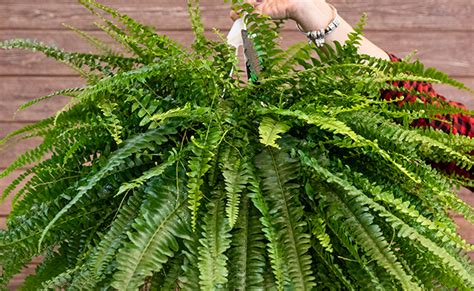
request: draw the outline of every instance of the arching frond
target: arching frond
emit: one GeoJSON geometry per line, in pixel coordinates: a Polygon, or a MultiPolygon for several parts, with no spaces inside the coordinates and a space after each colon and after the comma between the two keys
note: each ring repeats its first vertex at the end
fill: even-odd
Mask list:
{"type": "MultiPolygon", "coordinates": [[[[264,197],[255,167],[249,163],[248,167],[250,175],[249,181],[250,185],[249,189],[251,192],[249,195],[255,207],[260,211],[261,215],[260,221],[262,225],[262,230],[268,242],[267,245],[267,249],[269,260],[269,264],[272,268],[274,277],[279,290],[283,290],[289,281],[285,263],[284,264],[283,251],[283,245],[278,235],[277,230],[273,224],[269,206],[264,197]]],[[[264,280],[273,283],[273,278],[268,274],[264,276],[264,280]]]]}
{"type": "Polygon", "coordinates": [[[325,169],[319,166],[315,160],[307,157],[301,151],[302,161],[305,165],[311,167],[319,175],[330,183],[334,183],[347,192],[347,197],[337,189],[332,193],[336,194],[329,196],[325,199],[336,208],[341,210],[340,217],[345,225],[352,231],[354,240],[364,248],[368,254],[374,259],[393,276],[397,279],[405,290],[418,290],[420,289],[403,267],[391,249],[379,226],[374,223],[374,218],[365,205],[356,199],[358,190],[345,185],[348,184],[325,169]]]}
{"type": "Polygon", "coordinates": [[[200,202],[204,195],[201,189],[204,182],[203,177],[210,168],[209,163],[211,160],[221,138],[222,133],[219,128],[210,128],[202,133],[198,138],[191,137],[191,140],[194,146],[193,146],[192,150],[194,157],[189,160],[189,171],[186,173],[189,178],[188,183],[190,207],[192,213],[192,228],[196,230],[197,213],[201,204],[200,202]]]}
{"type": "Polygon", "coordinates": [[[56,214],[49,224],[44,229],[40,240],[38,244],[40,249],[42,241],[46,234],[59,218],[63,215],[92,188],[106,175],[113,171],[124,162],[126,158],[144,149],[152,146],[161,144],[167,141],[166,135],[173,133],[175,129],[164,125],[163,127],[135,136],[124,142],[124,145],[113,154],[105,166],[100,169],[97,173],[93,173],[90,177],[85,178],[84,185],[80,187],[78,192],[70,202],[56,214]]]}
{"type": "Polygon", "coordinates": [[[104,279],[104,276],[112,276],[110,266],[114,259],[114,258],[118,251],[123,245],[127,237],[127,232],[131,230],[134,221],[138,214],[144,198],[142,191],[137,191],[131,195],[127,202],[119,211],[115,220],[103,237],[99,244],[95,247],[88,259],[84,265],[85,266],[74,279],[71,284],[71,288],[85,288],[85,285],[92,289],[104,279]]]}
{"type": "Polygon", "coordinates": [[[24,290],[50,289],[67,290],[304,290],[366,290],[473,289],[473,266],[468,253],[474,247],[458,235],[453,213],[474,222],[474,208],[460,199],[452,187],[472,186],[474,139],[428,128],[412,128],[416,119],[450,122],[456,116],[470,116],[473,112],[415,88],[405,89],[398,81],[443,83],[469,91],[465,85],[417,61],[392,62],[358,54],[365,15],[344,44],[336,42],[321,49],[299,43],[286,51],[278,44],[280,24],[255,11],[252,5],[235,0],[229,2],[245,17],[248,39],[253,43],[255,67],[245,83],[234,50],[217,30],[211,39],[205,31],[198,0],[187,1],[196,41],[189,49],[113,8],[92,0],[79,0],[100,21],[94,24],[115,42],[110,43],[72,27],[74,32],[98,49],[98,54],[69,52],[33,40],[0,41],[0,49],[33,49],[74,68],[88,85],[63,90],[26,102],[20,111],[57,95],[71,97],[70,102],[53,116],[6,134],[0,141],[3,153],[33,137],[41,143],[21,154],[0,173],[0,179],[12,174],[18,176],[7,183],[1,200],[13,195],[13,207],[6,221],[7,229],[0,230],[0,289],[37,256],[45,258],[24,284],[24,290]],[[444,164],[460,168],[454,174],[441,171],[444,164]],[[387,101],[379,96],[388,90],[398,97],[387,101]]]}
{"type": "Polygon", "coordinates": [[[220,192],[217,197],[212,199],[208,206],[208,212],[204,219],[202,237],[200,240],[201,245],[198,250],[200,256],[199,260],[200,282],[200,288],[204,290],[210,290],[221,289],[225,287],[228,281],[228,258],[225,253],[230,246],[231,241],[230,228],[224,213],[224,202],[220,192]]]}
{"type": "Polygon", "coordinates": [[[246,164],[249,162],[246,157],[240,157],[238,152],[234,149],[231,148],[229,154],[223,157],[222,166],[223,167],[222,174],[224,178],[227,201],[226,206],[226,214],[232,229],[236,223],[239,216],[239,208],[241,196],[247,184],[249,177],[247,170],[248,168],[246,164]]]}
{"type": "Polygon", "coordinates": [[[132,225],[133,231],[129,232],[129,236],[130,242],[121,248],[117,255],[117,271],[113,276],[114,279],[111,285],[118,289],[135,289],[139,287],[143,284],[145,278],[152,275],[152,272],[159,272],[163,267],[163,265],[180,249],[176,238],[182,236],[187,236],[186,220],[187,216],[185,185],[183,179],[183,173],[181,172],[179,177],[174,177],[166,179],[154,179],[145,187],[144,192],[146,195],[146,203],[132,225]]]}
{"type": "Polygon", "coordinates": [[[278,144],[275,143],[280,137],[279,135],[289,130],[289,126],[282,122],[278,122],[268,117],[264,117],[260,125],[259,130],[260,137],[260,141],[263,145],[279,148],[278,144]]]}
{"type": "Polygon", "coordinates": [[[279,239],[283,242],[286,247],[283,251],[285,261],[291,280],[292,285],[299,290],[309,290],[315,286],[314,279],[311,268],[311,258],[308,252],[310,245],[309,236],[305,231],[306,223],[302,220],[303,212],[302,208],[297,196],[298,192],[298,185],[295,180],[299,169],[298,164],[283,152],[276,153],[270,150],[266,150],[259,155],[255,161],[259,170],[264,194],[264,199],[267,200],[272,210],[272,222],[275,226],[278,232],[279,239]]]}
{"type": "Polygon", "coordinates": [[[232,235],[231,249],[229,251],[229,289],[236,290],[241,290],[260,289],[264,288],[264,273],[269,271],[265,269],[265,247],[264,238],[260,223],[257,214],[257,209],[253,207],[248,197],[243,197],[241,204],[241,211],[236,225],[232,235]]]}

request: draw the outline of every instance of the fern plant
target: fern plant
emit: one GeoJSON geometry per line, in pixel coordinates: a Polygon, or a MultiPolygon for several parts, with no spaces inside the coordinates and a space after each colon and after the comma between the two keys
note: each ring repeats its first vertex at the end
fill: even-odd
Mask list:
{"type": "Polygon", "coordinates": [[[359,290],[385,289],[392,290],[449,289],[470,290],[474,288],[473,265],[466,253],[474,248],[458,236],[450,214],[457,212],[473,223],[474,211],[456,196],[452,186],[472,185],[473,181],[447,175],[431,167],[432,162],[454,161],[468,171],[474,161],[468,153],[474,149],[474,140],[433,130],[409,127],[414,120],[449,113],[450,107],[401,106],[380,99],[381,89],[404,90],[390,85],[392,80],[412,80],[446,84],[468,90],[464,85],[431,68],[426,69],[419,61],[394,63],[357,54],[364,18],[346,43],[319,50],[301,44],[284,51],[277,45],[276,25],[267,18],[253,13],[250,6],[233,2],[248,14],[248,27],[258,49],[262,69],[257,82],[245,82],[233,50],[222,40],[214,41],[204,37],[197,0],[187,2],[196,38],[191,50],[122,14],[93,0],[80,0],[82,4],[102,21],[98,26],[124,48],[122,52],[85,33],[73,28],[82,37],[97,47],[98,54],[73,53],[28,40],[13,40],[0,43],[3,49],[33,49],[73,67],[86,79],[84,87],[60,91],[27,103],[20,110],[59,95],[71,96],[69,104],[55,115],[11,133],[0,142],[2,146],[34,137],[42,137],[43,143],[19,156],[0,176],[4,177],[23,167],[29,168],[8,186],[2,196],[14,195],[14,205],[7,222],[8,229],[0,232],[1,281],[3,286],[35,256],[44,256],[43,261],[22,285],[24,290],[50,289],[187,290],[359,290]]]}

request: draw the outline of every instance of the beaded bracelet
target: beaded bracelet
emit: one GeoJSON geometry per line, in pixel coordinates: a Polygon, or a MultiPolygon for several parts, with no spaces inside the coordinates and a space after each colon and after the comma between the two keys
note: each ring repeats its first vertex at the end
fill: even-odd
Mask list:
{"type": "Polygon", "coordinates": [[[314,43],[318,48],[322,47],[325,43],[325,36],[326,36],[334,31],[340,24],[340,20],[337,11],[335,7],[329,4],[329,5],[332,9],[334,12],[334,17],[333,19],[326,28],[319,30],[307,32],[304,32],[299,23],[297,23],[297,26],[300,31],[306,35],[309,40],[309,44],[314,43]]]}

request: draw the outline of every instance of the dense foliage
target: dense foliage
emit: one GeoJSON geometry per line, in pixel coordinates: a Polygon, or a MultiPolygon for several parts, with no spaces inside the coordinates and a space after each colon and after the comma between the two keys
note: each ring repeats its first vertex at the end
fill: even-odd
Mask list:
{"type": "MultiPolygon", "coordinates": [[[[455,185],[472,185],[473,181],[454,176],[449,177],[430,166],[431,162],[454,161],[464,169],[472,168],[474,140],[433,130],[409,127],[414,120],[462,111],[443,104],[433,106],[413,104],[400,107],[393,101],[379,100],[382,89],[406,90],[389,85],[391,80],[413,80],[447,84],[464,89],[464,85],[433,69],[426,69],[418,62],[405,61],[394,63],[357,54],[363,20],[346,44],[322,50],[299,44],[284,51],[277,45],[277,26],[266,18],[251,13],[248,18],[263,70],[257,82],[244,82],[234,51],[223,42],[205,38],[196,0],[188,2],[196,40],[190,50],[130,18],[91,0],[80,1],[103,21],[98,26],[126,50],[122,52],[79,30],[73,29],[98,48],[100,55],[68,52],[33,41],[15,40],[0,43],[0,48],[36,50],[71,66],[87,80],[87,86],[60,91],[25,104],[20,110],[57,95],[71,96],[69,104],[55,115],[11,133],[0,142],[4,145],[34,137],[42,137],[43,143],[18,157],[0,176],[5,177],[17,168],[29,168],[4,191],[3,198],[14,194],[14,207],[8,218],[8,229],[0,232],[1,282],[5,284],[37,255],[45,259],[23,285],[23,290],[52,289],[74,289],[233,290],[387,289],[404,290],[451,288],[470,290],[474,287],[473,266],[466,252],[473,248],[456,234],[456,227],[449,215],[455,211],[473,223],[474,211],[458,198],[451,188],[455,185]]],[[[241,9],[251,12],[248,6],[240,5],[241,9]]]]}

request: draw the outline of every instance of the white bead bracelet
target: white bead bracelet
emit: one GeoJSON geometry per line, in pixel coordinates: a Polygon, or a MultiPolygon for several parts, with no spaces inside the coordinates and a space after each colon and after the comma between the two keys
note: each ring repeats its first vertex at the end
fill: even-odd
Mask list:
{"type": "Polygon", "coordinates": [[[338,15],[336,8],[334,6],[330,5],[332,9],[334,12],[334,17],[333,19],[326,28],[319,30],[312,31],[308,32],[304,32],[304,31],[298,23],[297,24],[298,29],[306,35],[309,40],[310,43],[313,43],[319,48],[323,46],[325,42],[325,37],[329,34],[333,32],[340,24],[341,22],[338,15]]]}

